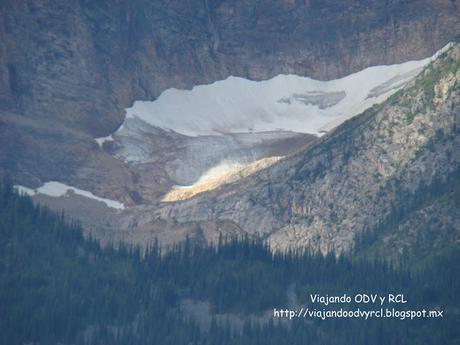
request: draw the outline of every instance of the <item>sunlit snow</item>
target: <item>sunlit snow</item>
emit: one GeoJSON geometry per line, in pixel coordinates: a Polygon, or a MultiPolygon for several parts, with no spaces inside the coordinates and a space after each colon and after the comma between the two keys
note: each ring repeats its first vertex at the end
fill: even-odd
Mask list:
{"type": "Polygon", "coordinates": [[[243,164],[236,162],[226,161],[226,160],[208,170],[195,182],[191,185],[185,186],[175,186],[175,188],[182,188],[186,189],[195,187],[197,185],[205,184],[222,176],[231,172],[236,172],[241,170],[248,164],[243,164]]]}

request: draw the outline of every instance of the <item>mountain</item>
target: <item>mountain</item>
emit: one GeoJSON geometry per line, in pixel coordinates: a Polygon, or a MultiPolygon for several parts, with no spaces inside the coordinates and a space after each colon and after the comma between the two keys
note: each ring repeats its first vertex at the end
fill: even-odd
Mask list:
{"type": "MultiPolygon", "coordinates": [[[[177,1],[169,2],[140,0],[119,2],[114,7],[111,1],[50,2],[44,1],[6,0],[0,6],[0,172],[12,175],[17,183],[36,188],[50,181],[57,181],[129,205],[142,204],[161,197],[174,183],[163,170],[157,171],[159,164],[136,170],[99,148],[92,139],[108,136],[118,129],[124,119],[125,110],[138,100],[154,101],[163,91],[173,88],[187,89],[235,76],[255,80],[266,80],[281,74],[291,74],[323,80],[342,77],[370,66],[392,64],[421,59],[431,55],[450,41],[460,32],[459,9],[456,1],[306,1],[236,1],[177,1]],[[153,171],[153,176],[147,176],[146,171],[153,171]]],[[[154,140],[155,145],[174,145],[180,139],[179,149],[183,149],[182,139],[169,138],[154,140]]],[[[312,139],[302,137],[300,148],[312,139]]]]}
{"type": "MultiPolygon", "coordinates": [[[[440,252],[459,243],[460,216],[458,212],[459,192],[459,106],[459,44],[454,44],[439,55],[402,88],[395,89],[384,103],[376,104],[320,137],[302,145],[286,145],[298,149],[284,157],[279,156],[258,160],[243,167],[217,166],[191,185],[173,188],[159,200],[118,210],[82,196],[83,192],[64,193],[70,186],[61,188],[61,198],[54,198],[46,185],[34,193],[34,199],[57,209],[64,208],[71,216],[81,219],[86,230],[106,243],[122,241],[145,245],[157,238],[165,247],[188,237],[196,241],[217,241],[220,235],[257,235],[267,239],[274,249],[306,248],[323,251],[349,251],[353,248],[362,255],[383,255],[396,258],[407,256],[413,259],[440,252]]],[[[119,156],[128,165],[143,169],[147,173],[153,174],[151,158],[159,157],[145,150],[156,140],[171,140],[170,148],[184,140],[183,148],[196,146],[195,155],[184,155],[188,150],[170,151],[175,155],[180,151],[186,177],[206,152],[221,152],[214,147],[228,148],[233,141],[226,141],[226,134],[190,137],[150,125],[137,117],[128,119],[103,147],[116,155],[131,147],[143,148],[143,155],[119,156]]],[[[261,133],[240,133],[238,142],[255,138],[267,134],[261,133]]],[[[267,148],[267,136],[262,147],[267,148]]]]}
{"type": "MultiPolygon", "coordinates": [[[[188,235],[200,240],[217,240],[219,234],[260,234],[278,249],[309,246],[322,250],[349,250],[358,239],[365,244],[381,229],[402,224],[399,213],[421,212],[447,204],[438,200],[456,172],[456,93],[453,80],[435,80],[434,85],[411,81],[430,60],[430,56],[459,34],[459,10],[455,1],[391,1],[263,2],[160,2],[139,0],[111,6],[107,1],[70,3],[4,1],[0,6],[0,86],[0,175],[10,175],[16,184],[38,201],[82,220],[86,230],[106,242],[122,240],[144,244],[156,237],[165,245],[176,243],[188,235]],[[453,121],[436,121],[436,115],[453,121]]],[[[395,243],[390,234],[377,240],[395,243]]],[[[455,62],[455,48],[449,54],[455,62]]],[[[416,80],[430,79],[424,74],[416,80]]]]}
{"type": "Polygon", "coordinates": [[[457,0],[116,0],[1,0],[0,9],[0,344],[187,344],[191,345],[350,344],[460,344],[459,260],[460,256],[460,8],[457,0]]]}
{"type": "Polygon", "coordinates": [[[372,234],[397,254],[404,246],[413,247],[424,237],[431,239],[424,245],[435,249],[459,242],[458,186],[460,173],[459,139],[460,77],[460,47],[457,43],[422,71],[418,77],[384,102],[347,121],[305,149],[245,178],[198,195],[188,200],[129,210],[125,213],[131,227],[127,238],[134,239],[133,233],[144,239],[150,234],[161,236],[187,231],[212,239],[214,232],[259,234],[267,238],[274,249],[298,248],[309,247],[323,251],[349,251],[360,236],[369,239],[372,234]]]}
{"type": "MultiPolygon", "coordinates": [[[[285,147],[297,149],[279,158],[272,150],[280,145],[279,137],[270,132],[187,136],[149,124],[137,116],[127,118],[122,128],[101,146],[128,167],[140,170],[138,185],[150,184],[145,180],[168,165],[157,158],[173,155],[169,170],[175,172],[175,179],[188,186],[176,187],[147,202],[121,210],[105,206],[116,201],[92,202],[77,188],[51,182],[33,192],[35,200],[56,208],[64,208],[71,216],[81,219],[86,228],[105,243],[120,240],[144,245],[156,238],[166,246],[190,237],[198,241],[216,241],[220,234],[232,235],[257,234],[267,239],[274,249],[301,248],[307,247],[323,251],[348,251],[357,245],[363,253],[385,253],[397,258],[404,253],[427,252],[431,249],[442,251],[447,245],[458,243],[459,215],[457,211],[459,166],[458,145],[458,80],[459,44],[443,51],[411,81],[405,81],[406,86],[393,89],[385,102],[373,106],[317,139],[295,143],[288,141],[285,147]],[[202,162],[217,164],[224,153],[232,152],[238,158],[245,157],[244,144],[251,156],[258,150],[262,156],[271,156],[243,166],[217,165],[196,182],[205,166],[202,162]],[[61,185],[58,199],[46,186],[61,185]],[[78,192],[66,195],[67,188],[78,192]]],[[[185,95],[190,101],[188,108],[193,111],[193,97],[185,95]]]]}

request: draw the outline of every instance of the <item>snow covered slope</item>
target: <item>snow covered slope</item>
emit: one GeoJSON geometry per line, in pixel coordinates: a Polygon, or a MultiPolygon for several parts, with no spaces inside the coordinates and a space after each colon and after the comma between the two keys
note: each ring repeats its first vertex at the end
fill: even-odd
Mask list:
{"type": "Polygon", "coordinates": [[[417,61],[412,61],[396,65],[371,67],[341,79],[326,81],[320,81],[293,75],[279,75],[267,81],[252,81],[237,77],[232,77],[207,85],[197,86],[190,90],[167,89],[154,101],[136,101],[132,107],[127,109],[126,119],[137,117],[154,126],[191,136],[227,133],[272,131],[281,130],[317,134],[332,128],[376,103],[382,102],[420,72],[422,68],[430,62],[432,58],[417,61]]]}

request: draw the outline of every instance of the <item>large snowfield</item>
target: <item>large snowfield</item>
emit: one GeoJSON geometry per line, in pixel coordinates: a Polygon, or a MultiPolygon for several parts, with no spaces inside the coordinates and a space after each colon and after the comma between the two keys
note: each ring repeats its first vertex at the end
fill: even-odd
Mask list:
{"type": "Polygon", "coordinates": [[[434,57],[421,60],[405,62],[401,64],[371,67],[337,80],[321,81],[294,75],[279,75],[269,80],[261,81],[254,81],[232,76],[208,85],[199,85],[190,90],[169,89],[165,91],[154,101],[136,101],[132,107],[127,109],[126,119],[137,117],[154,126],[174,131],[189,136],[229,133],[282,130],[314,134],[318,135],[336,126],[347,119],[360,113],[374,104],[382,102],[420,72],[434,57]]]}

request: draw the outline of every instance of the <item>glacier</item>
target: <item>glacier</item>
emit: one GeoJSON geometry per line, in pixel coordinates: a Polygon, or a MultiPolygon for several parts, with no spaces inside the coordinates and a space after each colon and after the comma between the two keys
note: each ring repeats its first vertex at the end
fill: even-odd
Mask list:
{"type": "Polygon", "coordinates": [[[139,167],[143,165],[160,169],[170,182],[173,189],[196,187],[244,169],[254,162],[268,157],[289,155],[308,144],[308,135],[320,137],[346,120],[385,100],[404,86],[417,75],[436,57],[449,48],[449,44],[431,57],[420,60],[391,65],[370,67],[339,79],[323,81],[296,75],[278,75],[268,80],[256,81],[234,76],[205,85],[198,85],[189,90],[172,88],[164,91],[155,101],[135,101],[131,107],[127,108],[124,122],[113,134],[95,139],[102,150],[104,142],[113,141],[110,153],[130,165],[139,167]]]}
{"type": "Polygon", "coordinates": [[[190,136],[209,135],[219,135],[225,133],[240,133],[272,131],[292,131],[319,135],[377,103],[382,102],[402,87],[422,70],[432,59],[447,48],[443,49],[432,57],[421,60],[392,65],[370,67],[358,72],[336,80],[322,81],[295,75],[279,75],[269,80],[255,81],[233,76],[207,85],[198,85],[189,90],[182,90],[173,88],[166,90],[154,101],[136,101],[132,107],[126,109],[126,119],[138,118],[153,126],[190,136]]]}

